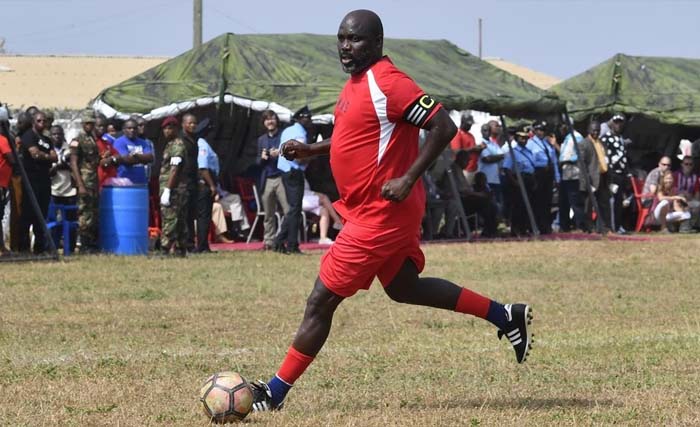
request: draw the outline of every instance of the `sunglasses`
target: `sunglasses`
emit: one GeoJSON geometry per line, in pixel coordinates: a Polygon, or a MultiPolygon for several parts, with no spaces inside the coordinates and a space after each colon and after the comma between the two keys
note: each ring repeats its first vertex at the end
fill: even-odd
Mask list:
{"type": "Polygon", "coordinates": [[[691,166],[694,164],[685,162],[683,163],[682,164],[682,165],[687,166],[691,166]]]}
{"type": "Polygon", "coordinates": [[[46,121],[45,119],[36,119],[34,120],[38,123],[42,123],[46,121]]]}

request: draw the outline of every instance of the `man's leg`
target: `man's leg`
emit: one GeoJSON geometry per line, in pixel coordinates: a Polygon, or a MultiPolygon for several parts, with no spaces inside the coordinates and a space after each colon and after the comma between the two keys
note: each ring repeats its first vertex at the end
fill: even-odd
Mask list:
{"type": "Polygon", "coordinates": [[[324,345],[329,334],[335,310],[344,298],[328,290],[321,280],[317,278],[313,289],[307,300],[304,316],[291,346],[277,373],[268,383],[258,382],[253,384],[254,396],[254,411],[267,411],[280,408],[288,392],[296,381],[304,372],[324,345]]]}
{"type": "Polygon", "coordinates": [[[196,207],[197,213],[196,225],[197,241],[196,252],[208,252],[210,251],[208,239],[209,231],[212,215],[212,195],[208,186],[200,184],[198,188],[197,201],[196,207]]]}
{"type": "Polygon", "coordinates": [[[499,331],[499,338],[504,335],[508,337],[515,350],[518,363],[524,362],[528,356],[532,341],[532,336],[528,326],[531,320],[531,311],[528,305],[520,304],[510,304],[504,305],[444,279],[436,278],[419,278],[417,266],[410,259],[406,259],[401,268],[394,278],[384,289],[388,296],[396,302],[444,309],[472,315],[486,320],[495,325],[499,331]]]}

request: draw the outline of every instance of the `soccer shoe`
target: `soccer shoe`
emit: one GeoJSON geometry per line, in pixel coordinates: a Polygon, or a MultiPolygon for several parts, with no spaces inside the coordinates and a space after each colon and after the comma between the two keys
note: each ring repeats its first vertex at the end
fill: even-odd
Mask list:
{"type": "Polygon", "coordinates": [[[533,342],[533,337],[530,325],[533,317],[531,308],[525,304],[506,304],[505,306],[507,321],[505,330],[498,330],[498,338],[500,339],[505,335],[509,340],[513,346],[516,356],[517,362],[522,363],[526,361],[533,342]]]}
{"type": "Polygon", "coordinates": [[[284,401],[280,405],[274,406],[272,402],[272,394],[268,385],[263,380],[258,380],[258,381],[251,383],[251,389],[253,393],[253,412],[263,412],[281,410],[284,405],[284,401]]]}

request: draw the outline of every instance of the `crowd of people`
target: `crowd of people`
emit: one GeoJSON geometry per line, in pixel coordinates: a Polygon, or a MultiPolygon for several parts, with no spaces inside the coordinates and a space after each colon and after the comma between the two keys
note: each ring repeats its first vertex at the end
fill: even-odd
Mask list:
{"type": "Polygon", "coordinates": [[[53,117],[33,106],[18,115],[14,128],[10,129],[8,109],[4,107],[0,109],[0,217],[8,211],[8,230],[0,230],[0,255],[7,256],[13,252],[41,254],[50,250],[50,238],[54,246],[58,246],[63,234],[60,226],[50,228],[51,236],[45,236],[44,223],[62,223],[57,216],[64,215],[66,220],[76,222],[78,227],[71,227],[69,241],[60,245],[73,251],[79,243],[79,253],[86,254],[98,252],[100,194],[103,186],[148,185],[160,179],[152,193],[157,193],[156,203],[151,203],[150,210],[160,214],[159,246],[164,253],[209,252],[209,228],[212,221],[216,229],[214,240],[218,242],[231,242],[230,236],[237,236],[249,227],[240,196],[228,192],[220,186],[218,156],[201,135],[207,130],[208,121],[199,126],[195,115],[185,114],[181,120],[171,116],[162,121],[162,140],[166,142],[160,161],[160,175],[153,171],[157,154],[154,143],[145,136],[146,120],[140,116],[133,116],[119,124],[89,110],[80,115],[82,130],[68,142],[61,126],[53,123],[53,117]],[[230,221],[221,221],[221,211],[230,212],[230,221]],[[227,227],[230,223],[234,229],[232,234],[227,227]],[[6,245],[4,235],[11,237],[6,245]],[[14,142],[16,151],[10,145],[10,140],[14,142]]]}
{"type": "Polygon", "coordinates": [[[700,180],[696,163],[689,153],[682,154],[681,169],[671,172],[671,160],[667,155],[660,158],[659,167],[649,172],[630,168],[627,152],[630,141],[621,136],[627,119],[623,114],[614,114],[606,123],[590,121],[585,137],[574,130],[575,142],[565,122],[555,128],[544,121],[502,129],[499,121],[490,121],[481,127],[481,140],[477,141],[469,131],[474,123],[471,115],[463,115],[459,129],[450,146],[424,176],[428,203],[423,227],[426,235],[441,238],[453,238],[465,235],[460,226],[460,208],[485,238],[501,235],[524,236],[532,234],[535,228],[540,234],[558,232],[603,232],[628,233],[625,224],[635,223],[624,216],[641,215],[645,212],[627,209],[635,201],[631,178],[642,179],[645,183],[641,200],[643,208],[651,208],[643,225],[648,229],[658,229],[664,232],[693,232],[699,228],[700,180]],[[523,197],[522,186],[528,197],[523,197]]]}
{"type": "MultiPolygon", "coordinates": [[[[159,244],[164,253],[209,252],[209,240],[227,244],[250,233],[248,213],[255,207],[245,206],[236,190],[221,185],[219,158],[206,139],[210,120],[199,121],[194,114],[165,118],[161,123],[162,154],[155,163],[156,150],[153,142],[145,136],[146,120],[137,114],[120,124],[90,110],[81,115],[82,131],[68,142],[61,126],[54,124],[51,115],[33,106],[18,115],[14,129],[10,129],[7,108],[0,111],[0,213],[9,210],[10,242],[3,242],[8,230],[0,234],[0,253],[25,252],[43,253],[49,245],[28,191],[24,191],[18,165],[21,161],[43,220],[55,220],[55,206],[77,206],[59,213],[78,223],[77,229],[71,229],[69,247],[73,249],[79,244],[81,253],[98,252],[98,213],[100,190],[105,185],[147,185],[154,179],[155,207],[162,217],[159,244]],[[9,137],[17,144],[17,157],[9,150],[9,137]],[[151,169],[160,162],[160,174],[151,169]]],[[[526,236],[536,230],[541,234],[573,231],[626,233],[624,213],[633,197],[626,149],[630,141],[622,137],[626,117],[615,113],[607,123],[590,122],[586,136],[574,131],[575,143],[565,123],[555,128],[542,121],[503,130],[498,120],[481,125],[479,141],[469,131],[475,125],[471,114],[462,116],[459,130],[448,147],[423,176],[427,208],[422,228],[424,239],[465,237],[463,218],[481,237],[526,236]]],[[[298,253],[302,215],[313,215],[319,244],[333,244],[332,236],[343,227],[343,221],[326,194],[312,191],[305,176],[306,160],[288,160],[280,154],[281,146],[290,139],[307,144],[314,143],[315,129],[307,106],[294,113],[292,124],[284,129],[275,111],[262,112],[263,133],[258,138],[257,162],[261,175],[256,183],[264,216],[262,236],[263,249],[286,253],[298,253]]],[[[640,204],[649,211],[643,226],[665,232],[692,232],[700,226],[700,178],[695,160],[687,152],[678,171],[671,171],[671,158],[662,156],[657,167],[645,174],[640,204]]],[[[63,236],[59,226],[50,231],[56,246],[63,236]]]]}

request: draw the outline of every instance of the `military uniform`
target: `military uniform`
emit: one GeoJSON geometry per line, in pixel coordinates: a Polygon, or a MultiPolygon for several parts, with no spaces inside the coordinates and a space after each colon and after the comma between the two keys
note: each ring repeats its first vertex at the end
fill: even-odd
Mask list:
{"type": "MultiPolygon", "coordinates": [[[[93,135],[89,135],[82,131],[70,144],[71,155],[76,155],[78,169],[86,190],[86,194],[78,194],[78,206],[79,224],[78,228],[82,251],[87,251],[96,250],[97,246],[98,224],[99,213],[98,210],[99,190],[98,169],[100,156],[96,140],[93,135]]],[[[94,117],[86,116],[83,120],[92,120],[94,123],[94,117]]]]}
{"type": "Polygon", "coordinates": [[[164,150],[160,173],[160,196],[167,185],[171,170],[175,165],[179,165],[179,171],[175,186],[171,189],[170,198],[170,206],[161,206],[162,227],[161,240],[161,248],[167,252],[175,242],[180,250],[186,250],[188,229],[187,225],[188,203],[188,187],[189,181],[183,172],[192,167],[185,144],[182,139],[178,138],[168,142],[164,150]]]}

